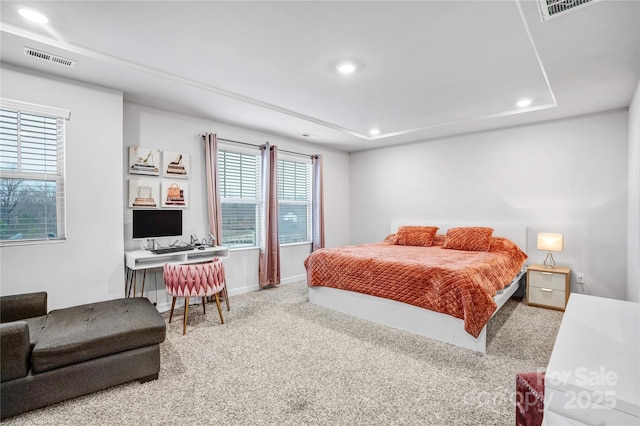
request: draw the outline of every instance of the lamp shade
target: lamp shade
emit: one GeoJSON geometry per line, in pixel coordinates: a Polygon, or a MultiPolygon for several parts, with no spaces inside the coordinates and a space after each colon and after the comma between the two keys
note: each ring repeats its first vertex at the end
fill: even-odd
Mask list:
{"type": "Polygon", "coordinates": [[[540,250],[552,252],[561,252],[563,249],[563,234],[559,233],[538,233],[537,238],[537,249],[540,250]]]}

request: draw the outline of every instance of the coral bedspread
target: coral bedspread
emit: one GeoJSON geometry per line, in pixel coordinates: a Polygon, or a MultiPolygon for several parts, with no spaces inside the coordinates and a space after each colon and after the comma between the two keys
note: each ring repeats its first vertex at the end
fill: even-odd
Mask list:
{"type": "Polygon", "coordinates": [[[494,236],[489,252],[468,251],[445,249],[441,246],[425,247],[396,245],[385,241],[381,243],[316,250],[304,261],[309,286],[324,286],[357,292],[394,300],[456,317],[464,320],[464,329],[476,338],[498,307],[493,299],[497,291],[509,284],[522,268],[527,257],[512,241],[494,236]]]}

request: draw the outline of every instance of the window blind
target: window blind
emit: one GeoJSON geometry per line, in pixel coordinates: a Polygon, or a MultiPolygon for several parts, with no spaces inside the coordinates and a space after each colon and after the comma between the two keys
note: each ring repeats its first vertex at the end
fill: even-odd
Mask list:
{"type": "Polygon", "coordinates": [[[259,204],[259,155],[225,150],[219,150],[218,154],[219,166],[219,175],[222,223],[222,244],[231,248],[244,247],[253,247],[258,245],[259,204]]]}
{"type": "Polygon", "coordinates": [[[279,222],[279,240],[281,244],[311,241],[311,164],[307,162],[302,162],[284,159],[279,159],[277,172],[278,178],[279,222]]]}
{"type": "Polygon", "coordinates": [[[65,239],[65,195],[64,172],[64,133],[65,117],[69,115],[61,110],[53,108],[48,112],[46,107],[23,104],[13,101],[2,100],[2,107],[0,111],[0,240],[4,244],[28,241],[53,240],[65,239]]]}

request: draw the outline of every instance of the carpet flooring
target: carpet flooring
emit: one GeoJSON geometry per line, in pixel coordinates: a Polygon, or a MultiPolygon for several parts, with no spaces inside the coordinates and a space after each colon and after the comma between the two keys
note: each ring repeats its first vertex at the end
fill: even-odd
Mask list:
{"type": "Polygon", "coordinates": [[[5,420],[6,425],[169,425],[177,424],[266,425],[513,425],[515,417],[515,375],[519,372],[543,370],[547,365],[562,316],[561,312],[528,306],[518,299],[511,299],[489,323],[487,355],[478,353],[344,315],[308,303],[306,283],[300,282],[232,297],[230,313],[224,307],[225,325],[220,324],[215,304],[207,303],[207,315],[202,314],[201,306],[190,306],[187,336],[182,336],[182,310],[177,311],[167,329],[167,339],[161,346],[161,372],[158,380],[143,384],[132,382],[5,420]]]}

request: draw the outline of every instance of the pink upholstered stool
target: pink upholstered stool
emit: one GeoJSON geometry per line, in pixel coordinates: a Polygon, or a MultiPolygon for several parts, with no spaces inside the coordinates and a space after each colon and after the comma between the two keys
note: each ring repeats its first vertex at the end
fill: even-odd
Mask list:
{"type": "Polygon", "coordinates": [[[166,263],[164,266],[164,280],[167,293],[173,296],[169,321],[171,322],[177,296],[185,298],[183,334],[186,334],[186,327],[188,315],[189,297],[202,297],[203,312],[206,314],[205,302],[205,297],[214,295],[221,321],[224,325],[224,322],[218,294],[224,289],[225,283],[224,269],[222,261],[217,258],[211,262],[196,264],[180,264],[166,263]]]}
{"type": "Polygon", "coordinates": [[[544,382],[545,372],[531,372],[529,373],[520,373],[516,375],[516,426],[540,426],[542,423],[544,404],[544,382]]]}

